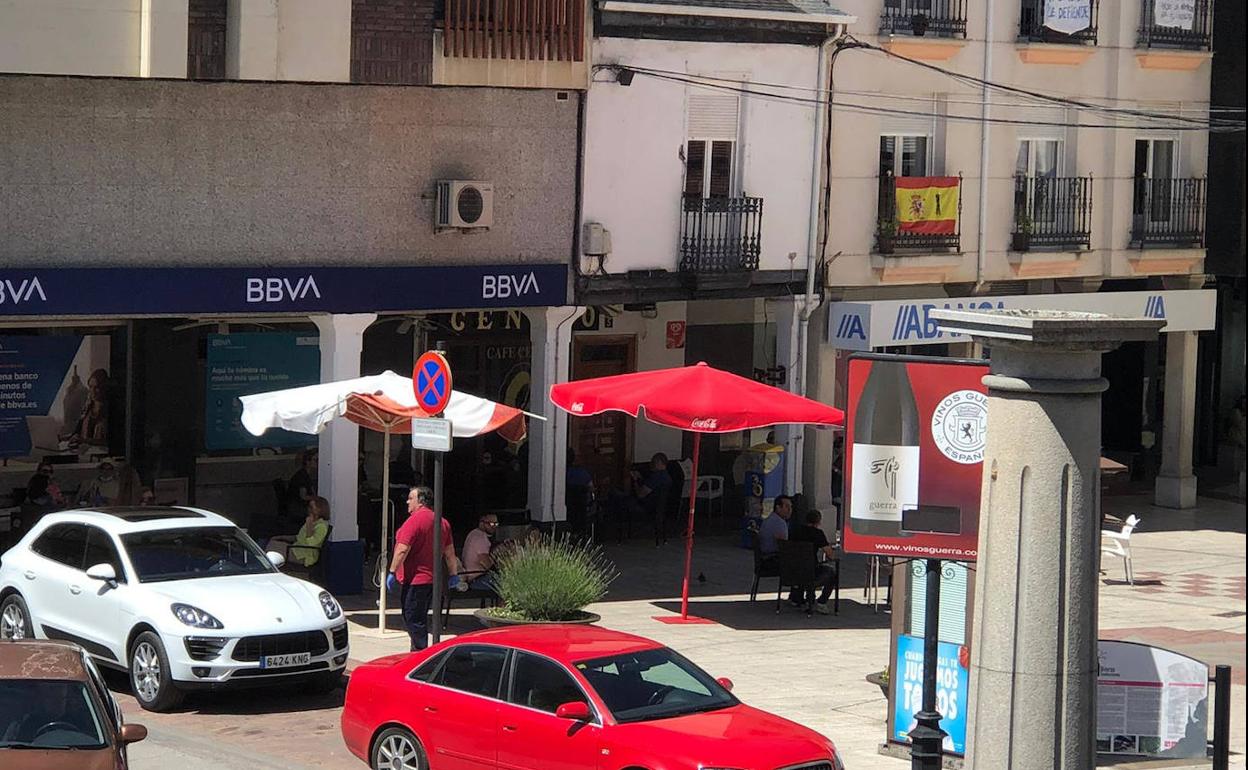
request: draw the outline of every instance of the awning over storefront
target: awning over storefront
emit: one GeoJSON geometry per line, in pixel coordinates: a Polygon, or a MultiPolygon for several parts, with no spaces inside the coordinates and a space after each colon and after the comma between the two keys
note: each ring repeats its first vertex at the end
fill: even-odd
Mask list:
{"type": "Polygon", "coordinates": [[[836,348],[865,351],[884,347],[954,343],[969,341],[968,337],[941,331],[929,314],[933,309],[1037,309],[1078,311],[1120,316],[1166,319],[1167,323],[1162,332],[1199,331],[1215,329],[1217,297],[1216,290],[1170,290],[1162,291],[1082,293],[888,300],[857,302],[833,302],[829,307],[827,342],[836,348]]]}
{"type": "Polygon", "coordinates": [[[567,266],[563,264],[484,266],[237,268],[0,268],[0,318],[111,316],[118,317],[296,313],[300,314],[394,312],[439,309],[559,306],[567,303],[567,266]]]}

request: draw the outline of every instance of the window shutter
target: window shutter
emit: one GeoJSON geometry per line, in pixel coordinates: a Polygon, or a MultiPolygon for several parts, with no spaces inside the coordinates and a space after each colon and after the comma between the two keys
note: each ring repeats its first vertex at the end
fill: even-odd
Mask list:
{"type": "Polygon", "coordinates": [[[688,116],[688,138],[693,139],[736,141],[738,133],[740,101],[738,95],[695,88],[689,88],[687,102],[688,116]]]}
{"type": "MultiPolygon", "coordinates": [[[[962,565],[944,561],[943,571],[952,571],[952,577],[941,576],[938,636],[940,641],[961,645],[966,643],[965,636],[967,585],[967,569],[962,565]]],[[[908,599],[910,606],[910,635],[923,637],[925,629],[926,566],[924,560],[916,560],[910,564],[910,590],[908,599]]]]}

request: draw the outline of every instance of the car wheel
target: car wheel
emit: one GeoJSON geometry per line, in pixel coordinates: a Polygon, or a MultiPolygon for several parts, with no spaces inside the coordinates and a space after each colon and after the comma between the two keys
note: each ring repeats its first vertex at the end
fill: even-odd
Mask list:
{"type": "Polygon", "coordinates": [[[6,598],[0,606],[0,640],[17,640],[34,638],[33,623],[27,606],[20,594],[13,594],[6,598]]]}
{"type": "Polygon", "coordinates": [[[182,694],[176,687],[171,677],[167,658],[161,639],[154,633],[149,631],[141,634],[135,639],[130,652],[130,680],[133,693],[143,709],[158,712],[167,711],[177,706],[182,700],[182,694]]]}
{"type": "Polygon", "coordinates": [[[383,731],[375,741],[371,759],[371,767],[375,770],[428,770],[427,760],[419,741],[409,730],[399,727],[391,727],[383,731]]]}

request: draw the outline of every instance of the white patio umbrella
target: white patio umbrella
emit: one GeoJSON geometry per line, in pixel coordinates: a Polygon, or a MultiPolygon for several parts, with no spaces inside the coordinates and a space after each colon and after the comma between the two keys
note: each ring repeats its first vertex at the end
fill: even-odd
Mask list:
{"type": "MultiPolygon", "coordinates": [[[[280,428],[298,433],[319,434],[336,418],[343,417],[364,427],[383,433],[383,487],[380,564],[387,564],[390,434],[410,434],[412,418],[432,417],[418,405],[412,379],[388,370],[378,375],[243,396],[242,425],[256,437],[270,428],[280,428]]],[[[519,409],[454,390],[442,417],[450,421],[454,438],[469,438],[497,431],[505,439],[516,443],[524,438],[526,430],[525,415],[542,418],[519,409]]],[[[435,555],[432,605],[434,621],[433,636],[436,643],[441,631],[441,592],[443,588],[442,560],[435,555]]],[[[442,501],[436,494],[434,528],[436,553],[441,531],[442,501]]],[[[385,632],[386,587],[383,579],[379,599],[379,632],[385,632]]],[[[440,487],[440,479],[435,479],[435,487],[440,487]]]]}

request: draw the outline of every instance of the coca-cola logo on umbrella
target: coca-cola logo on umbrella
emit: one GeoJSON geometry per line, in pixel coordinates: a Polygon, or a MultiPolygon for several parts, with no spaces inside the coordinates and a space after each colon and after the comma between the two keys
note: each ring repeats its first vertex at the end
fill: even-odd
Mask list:
{"type": "Polygon", "coordinates": [[[715,418],[694,418],[690,424],[690,428],[694,430],[716,430],[718,426],[718,420],[715,418]]]}

